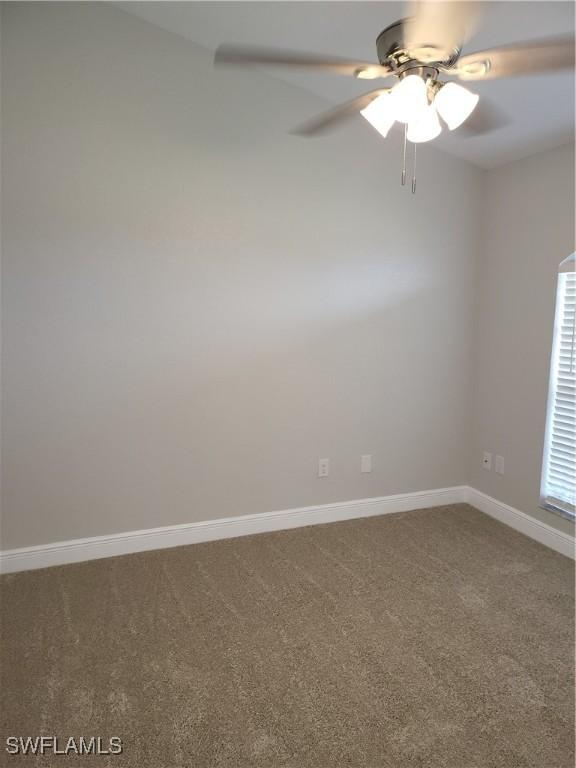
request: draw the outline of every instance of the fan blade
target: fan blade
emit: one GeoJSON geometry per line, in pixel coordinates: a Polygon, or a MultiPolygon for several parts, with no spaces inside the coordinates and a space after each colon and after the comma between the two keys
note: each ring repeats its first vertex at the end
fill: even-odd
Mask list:
{"type": "Polygon", "coordinates": [[[491,102],[482,98],[472,113],[463,124],[456,129],[457,134],[465,138],[469,138],[482,135],[496,130],[510,123],[510,117],[491,102]]]}
{"type": "Polygon", "coordinates": [[[247,66],[255,66],[260,65],[307,68],[343,75],[355,76],[364,79],[372,79],[387,77],[390,73],[389,69],[378,64],[360,61],[352,61],[335,57],[325,56],[309,53],[277,49],[272,49],[248,46],[222,45],[216,51],[214,60],[215,64],[227,64],[247,66]]]}
{"type": "Polygon", "coordinates": [[[485,80],[518,75],[549,72],[558,70],[574,68],[575,45],[573,37],[556,37],[491,49],[470,54],[461,58],[454,69],[446,71],[450,74],[454,74],[463,80],[485,80]]]}
{"type": "Polygon", "coordinates": [[[411,14],[406,25],[405,46],[415,58],[423,62],[429,62],[446,60],[461,48],[464,43],[471,37],[477,28],[481,12],[481,3],[470,0],[453,0],[449,2],[442,0],[413,0],[411,4],[411,14]]]}
{"type": "Polygon", "coordinates": [[[339,126],[342,122],[356,114],[367,106],[372,101],[381,94],[385,93],[387,89],[377,89],[342,104],[315,117],[303,124],[291,130],[291,133],[305,137],[319,135],[339,126]]]}

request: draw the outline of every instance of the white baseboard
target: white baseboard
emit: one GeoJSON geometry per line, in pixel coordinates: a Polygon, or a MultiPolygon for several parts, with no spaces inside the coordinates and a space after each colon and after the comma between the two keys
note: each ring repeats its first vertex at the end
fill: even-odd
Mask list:
{"type": "Polygon", "coordinates": [[[566,556],[575,559],[575,540],[570,534],[564,533],[524,513],[469,486],[466,490],[465,499],[470,505],[529,537],[566,556]]]}
{"type": "Polygon", "coordinates": [[[146,551],[172,547],[350,519],[388,514],[466,502],[487,514],[566,556],[574,558],[574,538],[532,518],[516,509],[467,486],[447,488],[264,513],[94,537],[10,550],[0,551],[0,573],[10,573],[146,551]]]}
{"type": "Polygon", "coordinates": [[[465,501],[466,487],[455,487],[358,500],[206,521],[60,542],[0,552],[0,573],[10,573],[158,549],[166,548],[318,524],[459,503],[465,501]]]}

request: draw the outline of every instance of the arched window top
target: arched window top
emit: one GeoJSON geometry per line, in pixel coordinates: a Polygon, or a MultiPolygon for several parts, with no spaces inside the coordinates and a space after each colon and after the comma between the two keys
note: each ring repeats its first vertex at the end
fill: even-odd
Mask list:
{"type": "Polygon", "coordinates": [[[572,254],[562,261],[559,266],[559,273],[567,272],[571,272],[575,271],[576,263],[576,253],[572,253],[572,254]]]}

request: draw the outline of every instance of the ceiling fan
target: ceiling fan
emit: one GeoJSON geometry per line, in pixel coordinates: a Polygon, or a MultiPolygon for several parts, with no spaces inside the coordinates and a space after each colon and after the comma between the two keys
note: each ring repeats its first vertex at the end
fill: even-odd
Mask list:
{"type": "Polygon", "coordinates": [[[479,96],[452,80],[442,80],[441,76],[466,81],[478,81],[519,75],[551,72],[574,67],[574,37],[556,37],[490,49],[462,56],[463,45],[474,33],[480,17],[480,4],[467,0],[419,0],[411,3],[410,16],[387,27],[378,35],[376,42],[378,63],[350,60],[311,53],[246,46],[221,45],[215,53],[215,64],[254,66],[258,65],[286,67],[322,71],[369,81],[395,77],[397,82],[391,86],[377,88],[314,118],[292,132],[305,136],[318,135],[337,126],[348,117],[359,113],[385,138],[396,121],[404,126],[402,185],[406,180],[406,143],[414,144],[412,192],[416,190],[416,145],[436,138],[442,130],[441,119],[451,131],[463,124],[476,109],[475,120],[470,122],[468,133],[483,133],[500,125],[503,119],[485,104],[477,110],[479,96]]]}

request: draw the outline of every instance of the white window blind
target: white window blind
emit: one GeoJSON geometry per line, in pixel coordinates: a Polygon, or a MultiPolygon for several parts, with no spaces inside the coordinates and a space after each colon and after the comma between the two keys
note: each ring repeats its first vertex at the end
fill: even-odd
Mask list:
{"type": "Polygon", "coordinates": [[[574,516],[576,491],[576,329],[576,279],[574,254],[562,263],[558,277],[553,348],[551,363],[549,393],[541,499],[544,506],[560,511],[569,516],[574,516]]]}

